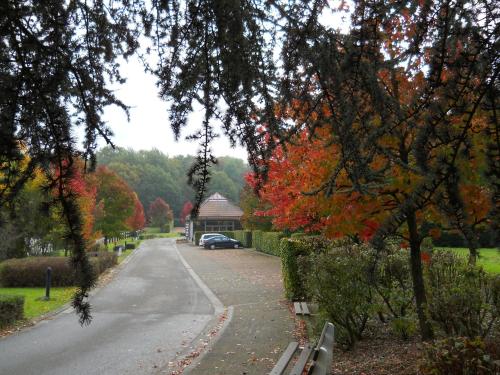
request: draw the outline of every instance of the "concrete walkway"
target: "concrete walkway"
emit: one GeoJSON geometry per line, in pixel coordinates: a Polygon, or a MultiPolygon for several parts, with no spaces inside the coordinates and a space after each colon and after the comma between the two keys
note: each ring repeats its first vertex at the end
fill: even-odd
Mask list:
{"type": "Polygon", "coordinates": [[[94,320],[89,327],[81,327],[71,309],[9,337],[0,340],[0,374],[20,375],[117,374],[150,374],[169,371],[169,363],[188,350],[192,342],[197,340],[218,314],[204,290],[193,278],[180,259],[173,239],[156,239],[143,242],[139,250],[135,251],[125,268],[120,271],[111,283],[97,292],[91,299],[94,320]]]}
{"type": "Polygon", "coordinates": [[[192,375],[234,375],[265,374],[270,371],[288,344],[293,338],[294,322],[284,301],[279,258],[247,250],[207,250],[188,244],[176,244],[180,253],[194,271],[232,313],[229,321],[218,339],[185,373],[192,375]]]}

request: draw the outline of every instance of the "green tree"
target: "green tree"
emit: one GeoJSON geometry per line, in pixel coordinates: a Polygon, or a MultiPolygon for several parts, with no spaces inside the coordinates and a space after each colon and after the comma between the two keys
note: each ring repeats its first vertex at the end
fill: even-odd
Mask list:
{"type": "Polygon", "coordinates": [[[97,199],[96,197],[97,206],[95,224],[95,229],[101,231],[104,236],[106,244],[109,237],[115,237],[120,236],[121,232],[129,230],[128,219],[133,215],[135,206],[135,200],[134,193],[131,189],[117,174],[105,167],[101,166],[96,170],[95,175],[97,183],[97,199]]]}

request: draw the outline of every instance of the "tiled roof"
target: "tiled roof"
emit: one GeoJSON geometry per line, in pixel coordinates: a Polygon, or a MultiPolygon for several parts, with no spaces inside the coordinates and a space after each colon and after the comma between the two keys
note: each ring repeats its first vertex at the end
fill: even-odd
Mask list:
{"type": "Polygon", "coordinates": [[[214,193],[201,204],[198,217],[199,219],[214,218],[230,218],[239,219],[243,215],[243,211],[237,206],[232,203],[225,197],[218,193],[214,193]]]}

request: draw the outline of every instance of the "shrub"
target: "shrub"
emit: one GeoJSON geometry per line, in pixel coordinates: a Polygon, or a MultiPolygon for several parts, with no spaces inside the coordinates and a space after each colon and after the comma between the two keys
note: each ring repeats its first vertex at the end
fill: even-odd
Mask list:
{"type": "Polygon", "coordinates": [[[169,233],[171,230],[171,223],[166,223],[168,224],[164,224],[160,226],[160,232],[163,233],[169,233]]]}
{"type": "Polygon", "coordinates": [[[0,327],[3,327],[14,322],[15,321],[23,318],[24,304],[24,297],[20,296],[0,295],[0,327]]]}
{"type": "MultiPolygon", "coordinates": [[[[3,262],[0,269],[0,284],[5,287],[44,287],[46,280],[46,273],[47,267],[51,267],[52,271],[51,286],[71,286],[76,285],[76,274],[70,263],[70,258],[66,257],[30,257],[21,259],[11,259],[3,262]]],[[[100,274],[107,269],[117,264],[117,255],[109,252],[89,252],[87,254],[96,274],[100,274]]]]}
{"type": "Polygon", "coordinates": [[[423,362],[420,366],[420,374],[425,375],[442,375],[455,374],[478,375],[489,375],[498,374],[500,367],[498,363],[498,358],[494,358],[487,350],[485,343],[479,338],[472,339],[468,338],[459,337],[457,338],[450,338],[425,345],[423,362]]]}
{"type": "Polygon", "coordinates": [[[303,232],[295,232],[297,233],[292,233],[291,236],[291,238],[298,238],[307,236],[307,234],[303,232]]]}
{"type": "Polygon", "coordinates": [[[243,246],[249,248],[253,247],[252,246],[252,232],[248,230],[237,230],[233,232],[234,237],[233,238],[241,242],[242,242],[243,246]]]}
{"type": "Polygon", "coordinates": [[[347,348],[352,348],[357,341],[361,339],[369,319],[373,313],[373,294],[368,282],[368,273],[372,258],[365,245],[356,245],[348,242],[341,244],[335,244],[334,248],[324,253],[313,253],[310,258],[311,270],[307,278],[308,291],[319,306],[320,311],[324,317],[336,325],[336,341],[347,348]]]}
{"type": "Polygon", "coordinates": [[[409,253],[407,249],[402,249],[396,244],[387,243],[383,251],[379,252],[376,259],[373,276],[371,282],[371,286],[378,297],[377,311],[381,320],[385,322],[385,314],[389,315],[394,321],[390,324],[394,331],[406,340],[414,331],[414,323],[412,313],[414,312],[413,299],[413,286],[411,277],[409,253]]]}
{"type": "Polygon", "coordinates": [[[254,230],[256,231],[252,231],[252,244],[254,248],[258,251],[262,251],[262,237],[264,232],[260,230],[254,230]]]}
{"type": "Polygon", "coordinates": [[[51,286],[70,286],[75,285],[75,271],[71,266],[67,257],[30,257],[28,258],[7,260],[3,262],[0,271],[0,283],[5,287],[41,287],[45,286],[46,274],[47,267],[52,267],[52,273],[51,286]]]}
{"type": "Polygon", "coordinates": [[[428,310],[432,320],[443,330],[445,334],[451,336],[486,337],[499,321],[500,311],[500,275],[488,275],[479,267],[470,265],[465,258],[448,251],[441,251],[433,254],[430,263],[425,270],[425,279],[428,285],[428,310]]]}
{"type": "Polygon", "coordinates": [[[398,335],[405,340],[407,340],[415,334],[417,328],[415,320],[410,317],[401,317],[395,318],[391,321],[391,327],[394,332],[398,335]]]}
{"type": "Polygon", "coordinates": [[[107,252],[98,252],[96,257],[91,258],[91,263],[94,268],[95,272],[98,274],[100,274],[109,268],[110,268],[117,264],[117,256],[115,253],[107,252]]]}
{"type": "Polygon", "coordinates": [[[158,238],[158,236],[154,234],[142,234],[138,236],[140,240],[145,240],[158,238]]]}
{"type": "Polygon", "coordinates": [[[259,243],[259,247],[257,250],[271,255],[280,256],[280,240],[287,235],[282,232],[261,232],[261,237],[259,243]]]}
{"type": "Polygon", "coordinates": [[[321,237],[303,237],[301,238],[283,238],[280,242],[280,252],[284,285],[286,298],[290,300],[301,300],[308,299],[306,287],[306,277],[310,270],[309,264],[307,258],[314,252],[323,252],[331,246],[331,242],[321,237]]]}
{"type": "Polygon", "coordinates": [[[137,246],[133,243],[128,243],[125,245],[125,249],[135,249],[136,247],[137,246]]]}

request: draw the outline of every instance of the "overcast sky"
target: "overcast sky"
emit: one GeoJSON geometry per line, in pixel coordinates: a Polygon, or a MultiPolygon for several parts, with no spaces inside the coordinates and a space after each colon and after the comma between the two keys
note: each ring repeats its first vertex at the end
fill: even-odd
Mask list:
{"type": "MultiPolygon", "coordinates": [[[[186,141],[184,138],[198,128],[203,118],[203,111],[199,110],[192,114],[188,125],[180,139],[176,142],[168,120],[167,103],[158,98],[158,89],[155,84],[154,77],[144,72],[142,65],[137,59],[132,58],[127,62],[122,63],[121,72],[127,79],[126,83],[117,87],[116,94],[126,105],[130,106],[130,119],[128,123],[125,113],[117,107],[108,107],[104,114],[104,118],[114,133],[113,139],[116,146],[138,150],[147,150],[155,148],[170,156],[181,155],[195,155],[199,146],[196,141],[186,141]]],[[[226,138],[222,135],[214,141],[212,147],[215,156],[232,156],[247,160],[247,154],[245,149],[241,147],[231,148],[226,138]]],[[[101,140],[98,145],[104,146],[105,142],[101,140]]]]}
{"type": "MultiPolygon", "coordinates": [[[[145,73],[141,63],[135,58],[130,58],[129,62],[123,62],[121,68],[122,75],[127,78],[127,83],[117,87],[116,94],[125,104],[131,107],[129,123],[121,108],[109,107],[105,110],[104,118],[115,134],[113,139],[116,146],[138,150],[147,150],[155,148],[170,156],[181,155],[195,155],[198,149],[198,142],[186,141],[184,138],[198,128],[203,118],[203,111],[199,110],[192,114],[188,126],[182,135],[180,140],[176,142],[168,120],[167,104],[158,98],[158,89],[155,84],[155,79],[150,75],[145,73]]],[[[241,147],[231,148],[226,138],[219,129],[220,137],[215,140],[212,145],[214,156],[232,156],[247,160],[247,154],[245,149],[241,147]]],[[[346,33],[348,25],[346,14],[332,13],[328,11],[321,16],[321,22],[332,27],[341,29],[346,33]]],[[[106,143],[101,139],[99,144],[102,148],[106,143]]],[[[332,4],[337,2],[332,0],[332,4]]]]}

